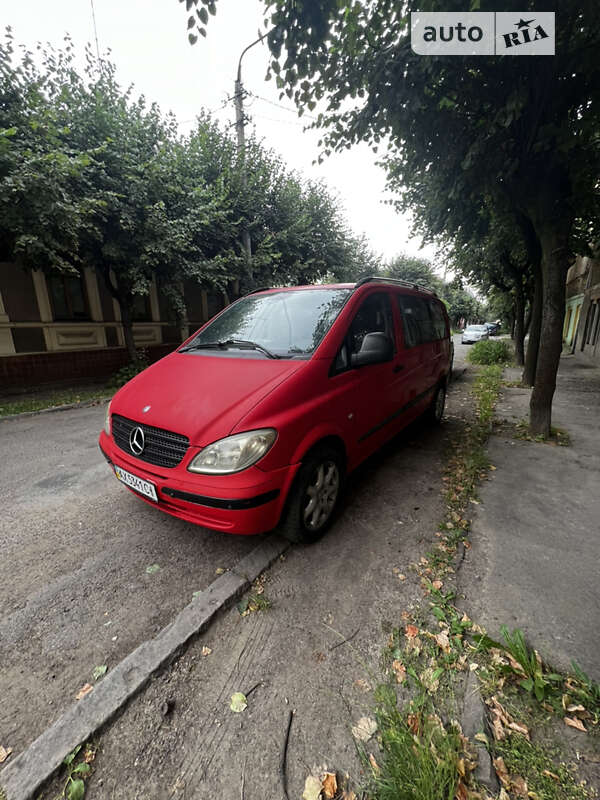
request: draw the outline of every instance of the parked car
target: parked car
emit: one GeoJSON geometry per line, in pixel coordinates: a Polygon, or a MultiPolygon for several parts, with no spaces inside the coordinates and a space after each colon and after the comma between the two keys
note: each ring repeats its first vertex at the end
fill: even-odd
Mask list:
{"type": "Polygon", "coordinates": [[[483,325],[469,325],[463,330],[461,342],[464,344],[471,344],[484,339],[489,339],[489,334],[486,325],[482,324],[483,325]]]}
{"type": "Polygon", "coordinates": [[[258,290],[231,304],[172,353],[136,376],[116,393],[109,406],[98,444],[118,479],[145,501],[174,516],[212,529],[239,534],[251,534],[279,528],[292,541],[312,541],[320,536],[332,520],[346,475],[411,421],[425,412],[434,423],[442,419],[453,353],[445,307],[433,292],[399,281],[366,278],[355,284],[312,286],[258,290]]]}
{"type": "Polygon", "coordinates": [[[488,331],[489,336],[493,336],[498,334],[500,330],[500,323],[496,322],[492,323],[484,323],[484,324],[488,331]]]}

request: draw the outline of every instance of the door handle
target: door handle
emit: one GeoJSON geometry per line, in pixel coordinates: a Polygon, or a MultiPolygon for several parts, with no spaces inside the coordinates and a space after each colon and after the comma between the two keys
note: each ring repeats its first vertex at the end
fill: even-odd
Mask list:
{"type": "Polygon", "coordinates": [[[396,365],[395,367],[394,365],[393,372],[395,373],[399,373],[403,368],[404,370],[404,365],[396,365]]]}

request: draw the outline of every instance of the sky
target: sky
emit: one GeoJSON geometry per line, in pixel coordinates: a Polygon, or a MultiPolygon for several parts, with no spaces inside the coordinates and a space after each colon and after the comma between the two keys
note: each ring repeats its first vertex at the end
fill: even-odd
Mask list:
{"type": "MultiPolygon", "coordinates": [[[[15,41],[33,49],[38,41],[60,46],[67,32],[81,54],[87,42],[94,43],[92,1],[95,14],[98,43],[101,53],[110,50],[121,85],[134,84],[138,92],[176,115],[182,132],[189,130],[201,107],[209,109],[224,127],[234,123],[233,84],[241,51],[265,30],[262,20],[263,3],[259,0],[220,0],[216,17],[210,17],[207,38],[190,47],[187,40],[185,3],[174,0],[33,0],[18,3],[0,0],[0,21],[13,29],[15,41]]],[[[331,156],[320,165],[316,165],[318,132],[306,130],[293,105],[287,98],[281,100],[273,81],[265,82],[268,60],[268,47],[259,43],[245,54],[242,64],[242,77],[245,89],[251,93],[245,109],[251,120],[246,133],[254,132],[267,146],[280,153],[290,167],[313,179],[323,179],[341,201],[346,219],[355,234],[365,234],[373,250],[387,260],[401,252],[435,258],[434,248],[420,249],[420,239],[410,237],[410,220],[385,204],[385,173],[375,164],[376,157],[365,144],[331,156]]]]}

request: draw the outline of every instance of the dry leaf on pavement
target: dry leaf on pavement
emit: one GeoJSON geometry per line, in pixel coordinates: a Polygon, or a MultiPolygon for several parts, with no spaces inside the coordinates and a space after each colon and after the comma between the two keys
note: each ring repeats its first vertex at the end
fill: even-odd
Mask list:
{"type": "Polygon", "coordinates": [[[510,788],[510,783],[508,771],[505,765],[503,758],[500,756],[493,760],[494,767],[500,781],[505,787],[510,788]]]}
{"type": "Polygon", "coordinates": [[[405,627],[405,634],[408,639],[414,639],[418,635],[419,631],[418,627],[414,625],[410,624],[405,627]]]}
{"type": "Polygon", "coordinates": [[[465,785],[462,780],[459,780],[455,795],[455,800],[468,800],[468,791],[465,785]]]}
{"type": "Polygon", "coordinates": [[[565,724],[583,732],[588,732],[581,720],[577,718],[573,718],[565,717],[564,720],[565,724]]]}
{"type": "Polygon", "coordinates": [[[530,736],[528,728],[524,725],[522,723],[510,722],[508,726],[510,729],[519,733],[526,737],[527,740],[530,740],[530,736]]]}
{"type": "Polygon", "coordinates": [[[544,775],[551,778],[556,781],[560,781],[560,777],[557,774],[553,773],[547,769],[544,769],[542,773],[544,775]]]}
{"type": "Polygon", "coordinates": [[[379,772],[380,768],[375,758],[372,753],[370,754],[369,755],[369,761],[373,770],[375,773],[379,772]]]}
{"type": "Polygon", "coordinates": [[[85,683],[76,695],[76,700],[80,700],[91,692],[93,691],[93,687],[90,683],[85,683]]]}
{"type": "Polygon", "coordinates": [[[444,653],[448,653],[451,651],[449,638],[446,632],[442,631],[434,636],[436,642],[440,648],[444,653]]]}
{"type": "Polygon", "coordinates": [[[362,717],[352,729],[352,734],[355,738],[366,742],[373,736],[377,729],[377,723],[373,719],[366,717],[362,717]]]}
{"type": "Polygon", "coordinates": [[[331,800],[336,796],[337,792],[337,779],[335,776],[335,772],[326,772],[323,776],[323,781],[322,779],[321,784],[323,791],[323,796],[327,800],[331,800]]]}
{"type": "Polygon", "coordinates": [[[359,689],[364,692],[366,692],[370,691],[370,687],[367,681],[361,678],[355,680],[353,685],[358,689],[359,689]]]}
{"type": "Polygon", "coordinates": [[[201,651],[201,655],[203,656],[207,656],[211,654],[212,653],[212,649],[211,648],[207,646],[203,646],[201,651]]]}
{"type": "Polygon", "coordinates": [[[528,796],[528,788],[527,783],[524,778],[518,776],[511,779],[511,786],[512,790],[517,797],[524,798],[524,800],[527,800],[528,796]]]}
{"type": "Polygon", "coordinates": [[[1,744],[0,746],[0,763],[3,763],[10,756],[12,752],[12,748],[4,748],[1,744]]]}
{"type": "Polygon", "coordinates": [[[323,797],[327,800],[332,800],[337,793],[337,779],[335,773],[325,772],[322,781],[322,787],[323,797]]]}
{"type": "Polygon", "coordinates": [[[402,662],[396,659],[392,663],[392,668],[396,676],[397,683],[402,683],[406,678],[406,669],[402,662]]]}
{"type": "Polygon", "coordinates": [[[215,570],[215,575],[220,575],[224,574],[225,570],[225,569],[221,567],[217,567],[215,570]]]}
{"type": "Polygon", "coordinates": [[[441,580],[434,580],[432,583],[433,588],[439,591],[442,588],[443,584],[441,580]]]}
{"type": "Polygon", "coordinates": [[[309,775],[306,779],[304,789],[302,796],[302,800],[320,800],[322,787],[321,780],[317,777],[313,775],[309,775]]]}

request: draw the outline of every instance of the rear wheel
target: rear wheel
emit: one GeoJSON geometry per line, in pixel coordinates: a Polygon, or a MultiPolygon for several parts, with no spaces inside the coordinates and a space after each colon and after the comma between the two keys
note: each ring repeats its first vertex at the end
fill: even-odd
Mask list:
{"type": "Polygon", "coordinates": [[[343,463],[339,453],[332,447],[322,446],[310,453],[300,468],[291,490],[286,515],[280,526],[280,533],[290,541],[300,543],[310,543],[319,539],[331,524],[341,492],[343,481],[343,463]]]}
{"type": "Polygon", "coordinates": [[[437,388],[431,403],[426,413],[426,416],[429,421],[434,424],[440,424],[444,414],[446,397],[446,390],[445,386],[441,384],[437,388]]]}

